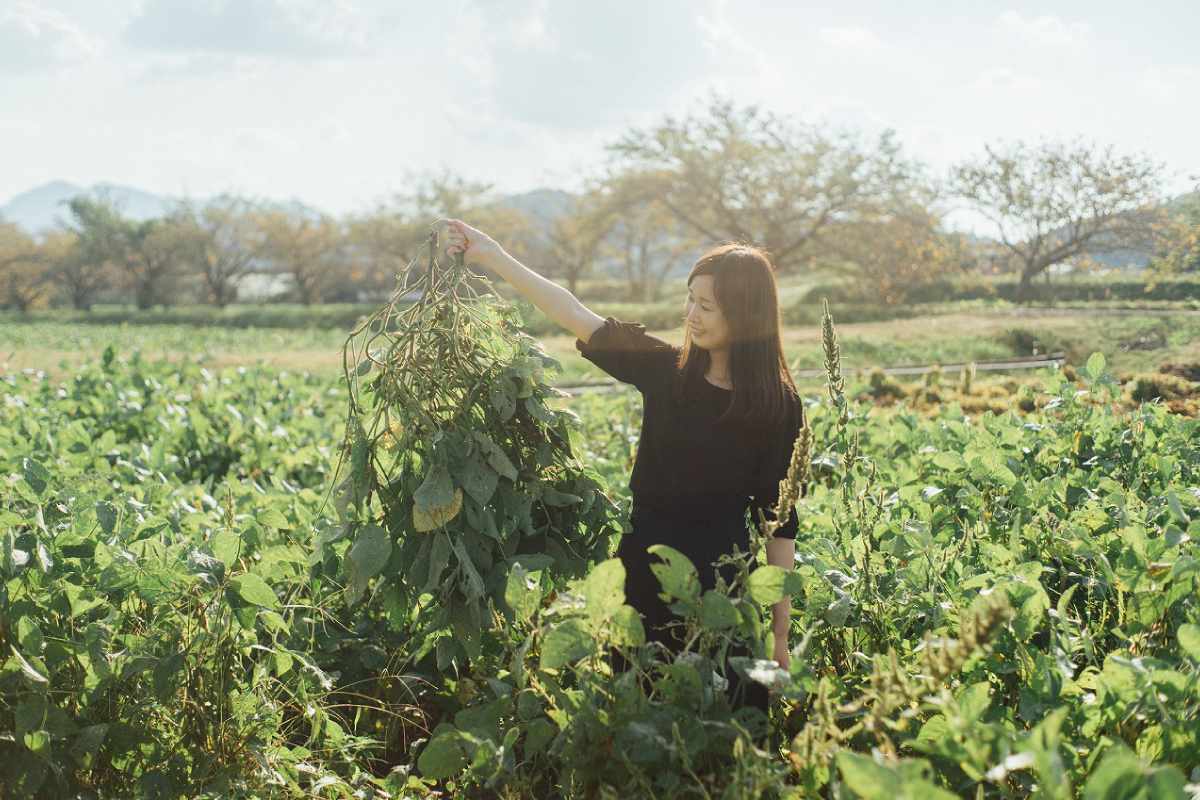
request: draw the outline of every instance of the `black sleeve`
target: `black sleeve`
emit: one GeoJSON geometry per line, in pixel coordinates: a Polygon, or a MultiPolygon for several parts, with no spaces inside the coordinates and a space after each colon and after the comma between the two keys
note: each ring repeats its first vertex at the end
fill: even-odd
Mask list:
{"type": "Polygon", "coordinates": [[[606,318],[604,325],[593,333],[587,343],[577,338],[575,347],[585,358],[619,381],[633,385],[643,390],[649,381],[660,378],[674,368],[678,358],[678,348],[645,332],[644,324],[619,321],[610,316],[606,318]]]}
{"type": "MultiPolygon", "coordinates": [[[[784,424],[769,436],[765,449],[765,453],[758,470],[751,502],[749,507],[753,524],[758,525],[758,510],[762,509],[766,519],[774,520],[774,508],[779,496],[779,483],[786,478],[795,442],[804,421],[803,407],[798,397],[790,396],[790,405],[784,424]]],[[[776,530],[775,537],[795,539],[798,529],[798,520],[794,507],[786,523],[776,530]]],[[[807,496],[807,483],[800,486],[800,497],[807,496]]]]}

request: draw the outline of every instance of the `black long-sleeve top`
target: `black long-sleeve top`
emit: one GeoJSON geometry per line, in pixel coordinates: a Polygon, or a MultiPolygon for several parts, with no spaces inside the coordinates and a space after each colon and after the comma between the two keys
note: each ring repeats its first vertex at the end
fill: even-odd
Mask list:
{"type": "MultiPolygon", "coordinates": [[[[621,322],[612,317],[585,342],[576,339],[576,349],[587,359],[618,380],[636,386],[643,395],[643,423],[630,485],[633,502],[631,522],[638,552],[653,543],[669,544],[694,560],[705,586],[711,585],[709,564],[721,554],[730,551],[734,540],[744,550],[748,542],[747,509],[757,523],[759,507],[772,520],[780,480],[785,477],[795,441],[805,418],[799,398],[791,394],[785,421],[773,428],[743,424],[714,424],[731,402],[732,392],[699,377],[685,387],[681,403],[677,401],[671,387],[681,349],[645,332],[643,324],[621,322]]],[[[777,530],[776,536],[794,539],[799,525],[794,509],[786,523],[777,530]]]]}

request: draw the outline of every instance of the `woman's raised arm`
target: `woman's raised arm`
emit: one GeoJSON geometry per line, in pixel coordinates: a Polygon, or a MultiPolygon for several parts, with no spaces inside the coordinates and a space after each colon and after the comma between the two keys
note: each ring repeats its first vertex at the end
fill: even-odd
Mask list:
{"type": "Polygon", "coordinates": [[[511,256],[491,237],[457,219],[441,220],[445,226],[446,252],[451,255],[461,252],[468,262],[479,265],[499,275],[552,320],[586,343],[594,332],[604,325],[605,320],[589,309],[568,290],[540,275],[511,256]]]}

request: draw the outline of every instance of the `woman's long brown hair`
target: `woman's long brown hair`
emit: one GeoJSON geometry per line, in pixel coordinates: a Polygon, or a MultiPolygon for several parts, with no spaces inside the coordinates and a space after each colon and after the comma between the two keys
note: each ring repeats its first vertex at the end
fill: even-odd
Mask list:
{"type": "MultiPolygon", "coordinates": [[[[717,422],[744,422],[771,427],[781,423],[788,409],[789,395],[798,396],[782,348],[781,323],[774,267],[767,252],[754,246],[737,243],[723,243],[705,252],[694,264],[687,279],[688,286],[696,276],[711,275],[714,279],[715,298],[731,330],[730,365],[733,393],[730,406],[717,422]]],[[[710,352],[693,344],[690,330],[685,324],[685,335],[675,380],[676,398],[682,398],[683,388],[689,381],[703,380],[711,361],[710,352]]]]}

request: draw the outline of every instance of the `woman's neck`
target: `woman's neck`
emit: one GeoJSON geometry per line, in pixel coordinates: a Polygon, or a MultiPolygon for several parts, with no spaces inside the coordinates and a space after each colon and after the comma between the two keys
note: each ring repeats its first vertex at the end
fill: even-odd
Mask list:
{"type": "Polygon", "coordinates": [[[729,350],[727,349],[709,351],[710,363],[708,370],[708,377],[714,380],[725,382],[730,382],[731,378],[729,358],[729,350]]]}

